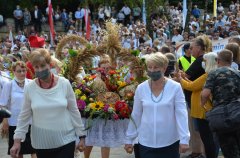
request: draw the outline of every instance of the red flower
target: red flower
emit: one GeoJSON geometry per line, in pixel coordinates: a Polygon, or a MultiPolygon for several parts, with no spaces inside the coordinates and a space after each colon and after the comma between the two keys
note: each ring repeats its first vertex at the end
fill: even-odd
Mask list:
{"type": "Polygon", "coordinates": [[[120,111],[121,108],[127,106],[127,105],[125,101],[118,101],[115,103],[115,107],[116,111],[120,111]]]}
{"type": "Polygon", "coordinates": [[[121,118],[129,118],[129,117],[131,113],[131,109],[127,106],[129,105],[126,105],[119,110],[119,114],[121,118]]]}
{"type": "Polygon", "coordinates": [[[115,70],[109,70],[109,73],[108,71],[109,75],[113,75],[117,73],[115,70]]]}
{"type": "Polygon", "coordinates": [[[120,117],[116,114],[113,115],[114,120],[118,120],[119,118],[120,117]]]}

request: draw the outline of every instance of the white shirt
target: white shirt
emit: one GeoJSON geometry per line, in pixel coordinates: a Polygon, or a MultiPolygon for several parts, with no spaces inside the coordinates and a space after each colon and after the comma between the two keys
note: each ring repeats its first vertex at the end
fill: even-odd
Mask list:
{"type": "Polygon", "coordinates": [[[26,40],[26,39],[25,35],[18,35],[14,37],[16,38],[15,39],[19,40],[21,42],[25,42],[26,40]]]}
{"type": "Polygon", "coordinates": [[[183,36],[179,34],[178,35],[174,35],[172,38],[172,42],[177,42],[175,43],[183,41],[183,36]]]}
{"type": "Polygon", "coordinates": [[[4,16],[0,15],[0,23],[3,23],[3,17],[4,16]]]}
{"type": "Polygon", "coordinates": [[[221,12],[224,10],[223,6],[218,6],[217,9],[220,13],[221,12]]]}
{"type": "Polygon", "coordinates": [[[131,9],[129,7],[125,7],[125,5],[121,10],[121,12],[122,10],[125,15],[129,15],[131,13],[131,9]]]}
{"type": "Polygon", "coordinates": [[[171,145],[180,139],[180,144],[189,144],[190,135],[188,127],[188,116],[187,111],[184,94],[180,84],[170,79],[168,79],[163,92],[162,91],[158,97],[153,96],[154,100],[158,100],[162,97],[161,101],[158,103],[153,102],[151,98],[151,92],[148,80],[139,85],[136,90],[134,98],[134,103],[133,110],[131,116],[133,121],[130,121],[126,133],[126,143],[131,145],[134,141],[134,139],[138,137],[139,143],[145,146],[155,148],[165,147],[171,145]]]}
{"type": "MultiPolygon", "coordinates": [[[[8,80],[9,77],[6,72],[0,71],[0,95],[1,97],[3,87],[5,84],[9,82],[9,78],[8,80]]],[[[1,105],[1,104],[0,103],[0,105],[1,105]]]]}
{"type": "Polygon", "coordinates": [[[50,89],[43,89],[38,86],[35,81],[36,79],[28,84],[25,88],[24,95],[24,103],[18,119],[17,128],[15,132],[14,139],[18,138],[24,140],[26,134],[28,130],[28,121],[30,117],[32,117],[31,136],[32,146],[36,149],[48,149],[57,148],[67,144],[76,140],[76,136],[80,136],[85,135],[84,126],[81,119],[80,113],[77,107],[75,95],[72,89],[70,82],[66,79],[60,76],[56,85],[50,89]]]}
{"type": "MultiPolygon", "coordinates": [[[[16,82],[17,81],[13,80],[12,81],[5,84],[4,85],[2,91],[2,93],[0,97],[0,105],[4,106],[8,106],[8,108],[12,114],[10,118],[8,120],[9,125],[12,126],[16,126],[17,124],[17,120],[20,112],[23,105],[24,95],[24,88],[19,87],[16,82]],[[10,103],[9,103],[9,99],[10,99],[10,103]],[[7,104],[11,104],[9,105],[7,104]]],[[[25,79],[25,83],[24,87],[29,83],[30,83],[31,80],[27,79],[25,79]]],[[[30,123],[29,120],[30,120],[29,118],[28,123],[30,123]]]]}
{"type": "Polygon", "coordinates": [[[235,11],[235,7],[237,7],[233,4],[230,4],[229,9],[231,12],[235,11]]]}
{"type": "Polygon", "coordinates": [[[36,19],[38,18],[38,10],[35,10],[34,13],[35,20],[36,19]]]}
{"type": "Polygon", "coordinates": [[[78,19],[82,19],[84,15],[84,10],[77,10],[75,13],[75,18],[78,19]]]}

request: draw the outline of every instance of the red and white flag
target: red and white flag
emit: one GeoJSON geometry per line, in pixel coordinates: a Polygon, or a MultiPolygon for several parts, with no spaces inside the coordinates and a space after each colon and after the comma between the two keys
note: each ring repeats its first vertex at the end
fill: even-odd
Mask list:
{"type": "Polygon", "coordinates": [[[91,28],[90,24],[90,20],[89,9],[87,8],[85,8],[84,12],[84,16],[86,28],[86,39],[89,40],[90,40],[91,28]]]}
{"type": "Polygon", "coordinates": [[[54,44],[55,34],[53,22],[53,12],[51,0],[48,0],[48,15],[50,30],[50,34],[51,44],[53,47],[54,44]]]}

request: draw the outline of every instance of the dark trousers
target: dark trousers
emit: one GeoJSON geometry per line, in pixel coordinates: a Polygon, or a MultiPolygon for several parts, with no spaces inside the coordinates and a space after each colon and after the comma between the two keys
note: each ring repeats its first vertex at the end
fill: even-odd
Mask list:
{"type": "Polygon", "coordinates": [[[139,145],[141,144],[134,144],[134,152],[135,158],[140,158],[139,149],[139,145]]]}
{"type": "Polygon", "coordinates": [[[129,15],[125,15],[124,25],[127,26],[128,23],[129,25],[130,21],[130,13],[129,15]]]}
{"type": "Polygon", "coordinates": [[[240,130],[236,130],[236,131],[224,133],[217,133],[218,140],[222,151],[224,156],[224,158],[240,158],[240,130]]]}
{"type": "Polygon", "coordinates": [[[75,142],[76,141],[74,141],[70,143],[58,148],[52,149],[36,149],[36,152],[37,158],[74,158],[75,142]]]}
{"type": "Polygon", "coordinates": [[[178,141],[173,144],[172,145],[160,148],[153,148],[144,146],[140,144],[139,146],[139,150],[140,158],[180,158],[179,149],[179,141],[178,141]]]}
{"type": "Polygon", "coordinates": [[[15,19],[15,33],[18,33],[19,30],[23,31],[23,19],[15,19]]]}
{"type": "Polygon", "coordinates": [[[39,19],[35,19],[34,22],[34,27],[36,32],[41,33],[42,30],[41,25],[41,20],[39,19]]]}
{"type": "Polygon", "coordinates": [[[217,158],[218,156],[218,149],[219,151],[218,145],[215,144],[217,143],[214,139],[213,133],[211,131],[209,126],[208,121],[207,121],[204,119],[196,119],[197,127],[198,125],[198,130],[200,134],[200,136],[204,145],[205,150],[206,158],[217,158]]]}

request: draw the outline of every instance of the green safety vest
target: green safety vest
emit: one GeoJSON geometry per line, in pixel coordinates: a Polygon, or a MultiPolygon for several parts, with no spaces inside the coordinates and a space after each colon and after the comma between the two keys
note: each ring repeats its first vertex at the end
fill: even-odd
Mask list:
{"type": "Polygon", "coordinates": [[[190,64],[189,61],[183,56],[178,59],[181,61],[182,68],[183,66],[183,70],[185,73],[190,66],[196,59],[192,56],[191,55],[191,60],[190,64]]]}

